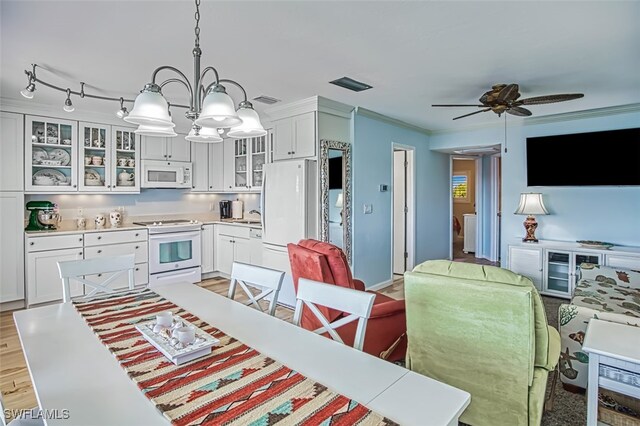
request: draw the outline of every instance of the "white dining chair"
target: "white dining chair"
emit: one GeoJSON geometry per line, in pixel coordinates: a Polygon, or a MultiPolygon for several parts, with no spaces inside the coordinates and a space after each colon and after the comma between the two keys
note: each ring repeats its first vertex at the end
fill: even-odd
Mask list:
{"type": "Polygon", "coordinates": [[[336,329],[354,321],[358,321],[353,347],[358,350],[363,350],[367,322],[370,316],[376,294],[300,278],[298,284],[296,305],[294,315],[294,324],[300,325],[303,308],[306,307],[316,316],[323,326],[312,332],[319,334],[328,333],[332,339],[344,344],[336,329]],[[350,314],[331,323],[319,310],[316,304],[344,312],[350,314]]]}
{"type": "Polygon", "coordinates": [[[100,292],[111,293],[115,291],[110,286],[121,276],[128,274],[128,289],[134,289],[135,283],[134,277],[135,261],[135,254],[129,254],[127,255],[80,260],[70,261],[62,261],[58,262],[58,267],[63,286],[63,302],[71,302],[70,281],[77,281],[93,289],[83,297],[88,298],[100,292]],[[106,274],[112,274],[108,278],[101,282],[94,282],[85,278],[89,275],[97,275],[99,278],[106,274]]]}
{"type": "Polygon", "coordinates": [[[20,410],[21,412],[19,416],[14,417],[14,419],[7,423],[7,416],[5,415],[8,410],[5,408],[1,392],[0,393],[0,417],[2,426],[44,426],[44,422],[42,418],[41,418],[38,407],[26,410],[20,410]]]}
{"type": "Polygon", "coordinates": [[[264,311],[258,302],[262,299],[271,294],[273,295],[269,304],[268,311],[269,315],[274,316],[278,297],[285,273],[284,272],[262,267],[246,264],[238,262],[234,262],[232,266],[231,280],[228,295],[230,299],[234,300],[237,284],[241,287],[249,299],[245,304],[254,306],[263,313],[264,311]],[[260,287],[262,291],[256,295],[249,289],[249,285],[260,287]]]}

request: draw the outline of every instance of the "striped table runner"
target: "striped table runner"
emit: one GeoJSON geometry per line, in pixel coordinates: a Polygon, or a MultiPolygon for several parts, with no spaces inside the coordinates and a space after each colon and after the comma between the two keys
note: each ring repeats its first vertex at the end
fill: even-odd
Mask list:
{"type": "Polygon", "coordinates": [[[141,291],[130,291],[105,295],[86,301],[74,302],[75,307],[102,342],[113,354],[130,377],[163,415],[175,425],[247,425],[264,426],[276,424],[285,425],[396,425],[392,422],[355,401],[331,391],[327,387],[304,376],[231,337],[148,289],[141,291]],[[171,310],[221,341],[210,355],[176,366],[145,340],[135,328],[136,324],[154,319],[155,313],[171,310]]]}

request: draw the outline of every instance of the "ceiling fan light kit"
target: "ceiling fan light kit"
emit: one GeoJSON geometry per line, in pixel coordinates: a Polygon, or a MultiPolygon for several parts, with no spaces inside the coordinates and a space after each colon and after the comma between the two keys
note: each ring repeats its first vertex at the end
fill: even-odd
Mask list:
{"type": "Polygon", "coordinates": [[[217,70],[210,66],[201,71],[200,26],[200,8],[201,0],[195,0],[195,44],[193,50],[193,83],[177,68],[165,65],[154,70],[151,81],[145,85],[135,100],[96,95],[85,93],[82,82],[80,92],[50,84],[36,77],[37,64],[32,64],[32,71],[25,70],[29,84],[20,92],[26,99],[33,99],[36,88],[36,83],[66,93],[67,97],[64,103],[64,111],[71,112],[75,109],[71,100],[72,95],[108,101],[117,101],[121,107],[116,111],[116,116],[129,123],[139,125],[135,132],[140,135],[155,136],[177,136],[169,107],[187,109],[185,116],[192,121],[192,128],[186,139],[195,142],[221,142],[220,130],[231,128],[227,135],[235,139],[267,135],[259,116],[247,98],[246,90],[238,83],[227,79],[221,80],[217,70]],[[179,83],[187,89],[189,96],[189,105],[170,104],[162,93],[162,89],[166,84],[179,83]],[[226,93],[226,87],[220,83],[228,83],[241,89],[244,99],[236,108],[233,99],[226,93]],[[172,71],[176,76],[157,83],[155,79],[160,71],[172,71]],[[214,82],[208,85],[204,85],[204,78],[208,72],[212,72],[215,78],[214,82]],[[124,102],[133,102],[133,109],[129,112],[125,106],[124,102]]]}
{"type": "Polygon", "coordinates": [[[584,97],[584,94],[563,94],[549,95],[520,99],[519,85],[513,84],[499,84],[493,85],[491,90],[484,93],[479,100],[481,105],[469,104],[433,104],[432,107],[474,107],[483,109],[456,117],[452,120],[456,120],[485,112],[492,111],[500,116],[504,113],[522,117],[531,116],[533,113],[522,105],[535,105],[562,102],[584,97]]]}

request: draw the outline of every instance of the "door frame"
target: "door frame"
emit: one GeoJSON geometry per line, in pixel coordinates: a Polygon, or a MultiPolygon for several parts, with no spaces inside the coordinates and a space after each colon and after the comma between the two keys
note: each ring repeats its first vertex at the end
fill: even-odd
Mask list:
{"type": "MultiPolygon", "coordinates": [[[[482,246],[483,230],[481,225],[483,220],[482,213],[482,156],[472,155],[451,154],[449,157],[449,260],[453,260],[453,213],[454,209],[453,190],[452,186],[453,180],[453,159],[468,161],[474,161],[475,167],[475,184],[473,189],[475,192],[475,204],[474,209],[476,216],[476,245],[474,255],[477,259],[483,257],[482,246]]],[[[460,226],[464,226],[463,222],[460,226]]]]}
{"type": "Polygon", "coordinates": [[[501,175],[500,165],[501,154],[497,154],[491,156],[491,184],[490,210],[491,218],[490,222],[491,230],[491,236],[489,260],[496,263],[500,258],[500,245],[501,217],[498,216],[499,212],[501,214],[500,208],[501,188],[501,179],[497,178],[501,175]]]}
{"type": "MultiPolygon", "coordinates": [[[[416,212],[415,175],[415,147],[398,143],[392,142],[391,147],[391,160],[390,164],[392,181],[394,173],[394,151],[405,151],[407,164],[405,189],[407,209],[405,232],[405,244],[407,252],[406,265],[406,270],[412,270],[415,265],[415,216],[416,212]]],[[[391,195],[390,199],[391,207],[390,238],[391,236],[390,271],[392,281],[394,274],[393,270],[394,252],[393,246],[394,236],[394,223],[395,219],[394,214],[394,186],[390,184],[391,188],[391,195]]]]}

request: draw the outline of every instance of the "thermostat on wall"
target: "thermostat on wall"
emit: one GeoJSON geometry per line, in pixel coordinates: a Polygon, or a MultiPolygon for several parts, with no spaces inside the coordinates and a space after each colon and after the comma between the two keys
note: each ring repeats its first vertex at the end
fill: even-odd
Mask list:
{"type": "Polygon", "coordinates": [[[388,190],[388,185],[384,184],[380,184],[379,187],[379,191],[382,192],[387,192],[388,190]]]}

